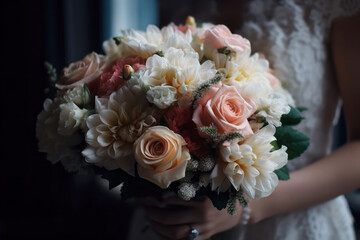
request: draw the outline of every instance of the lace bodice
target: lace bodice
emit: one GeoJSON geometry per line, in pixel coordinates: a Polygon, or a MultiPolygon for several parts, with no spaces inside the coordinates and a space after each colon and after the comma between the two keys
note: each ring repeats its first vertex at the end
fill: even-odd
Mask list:
{"type": "Polygon", "coordinates": [[[284,85],[294,96],[297,106],[309,108],[303,113],[306,118],[298,128],[310,136],[312,142],[304,155],[290,163],[289,167],[293,170],[303,167],[329,153],[332,144],[332,128],[337,119],[340,103],[340,99],[329,56],[330,52],[330,29],[332,21],[336,18],[354,13],[360,6],[360,1],[352,1],[306,0],[268,1],[256,0],[249,3],[249,9],[245,17],[246,21],[239,33],[249,39],[255,52],[263,52],[269,60],[271,66],[284,85]]]}

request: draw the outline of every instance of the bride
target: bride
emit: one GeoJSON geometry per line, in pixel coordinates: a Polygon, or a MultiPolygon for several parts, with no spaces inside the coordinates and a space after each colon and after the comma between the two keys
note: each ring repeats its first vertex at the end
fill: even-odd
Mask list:
{"type": "Polygon", "coordinates": [[[291,171],[290,181],[281,181],[271,196],[258,200],[254,200],[249,203],[250,208],[245,210],[238,206],[238,213],[231,217],[226,211],[219,211],[213,207],[209,199],[199,202],[187,202],[171,197],[160,203],[154,199],[143,201],[144,211],[139,211],[135,214],[129,239],[189,239],[190,231],[196,229],[199,234],[197,240],[214,239],[318,239],[355,240],[352,217],[345,199],[342,195],[360,188],[360,117],[358,104],[360,100],[360,71],[359,67],[360,57],[360,1],[340,0],[299,1],[295,0],[273,1],[254,0],[244,4],[226,0],[217,1],[218,12],[216,22],[230,26],[232,30],[249,39],[255,52],[264,53],[274,71],[294,97],[298,105],[309,107],[304,113],[306,120],[299,127],[300,131],[305,132],[311,139],[311,146],[301,157],[289,163],[291,171]],[[337,119],[341,103],[345,114],[348,142],[337,150],[331,153],[333,127],[337,119]],[[144,217],[149,220],[151,231],[139,232],[144,217]],[[168,209],[165,205],[176,205],[178,210],[168,209]],[[245,21],[240,26],[235,23],[240,21],[240,14],[245,21]]]}

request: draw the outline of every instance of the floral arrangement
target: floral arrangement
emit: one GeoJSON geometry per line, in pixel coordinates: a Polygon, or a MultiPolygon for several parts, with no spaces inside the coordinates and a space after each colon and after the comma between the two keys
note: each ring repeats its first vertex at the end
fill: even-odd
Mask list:
{"type": "Polygon", "coordinates": [[[121,193],[124,199],[152,194],[159,196],[165,192],[174,192],[182,199],[189,200],[204,195],[210,197],[218,210],[227,207],[231,214],[234,210],[235,201],[239,200],[243,205],[247,205],[247,198],[256,199],[268,196],[273,192],[279,180],[289,179],[288,161],[302,155],[309,143],[308,137],[292,127],[302,121],[301,109],[296,107],[291,95],[282,87],[280,82],[269,67],[269,62],[260,53],[252,53],[250,42],[245,38],[232,32],[224,25],[203,24],[197,27],[194,18],[188,17],[185,25],[170,24],[162,28],[150,25],[145,32],[133,30],[122,31],[122,35],[103,42],[104,55],[93,52],[87,55],[80,61],[71,63],[58,78],[55,69],[47,63],[49,74],[54,83],[56,95],[45,100],[44,109],[38,116],[36,132],[39,143],[39,151],[46,153],[49,161],[53,163],[59,162],[70,172],[92,172],[108,179],[110,188],[122,185],[121,193]]]}

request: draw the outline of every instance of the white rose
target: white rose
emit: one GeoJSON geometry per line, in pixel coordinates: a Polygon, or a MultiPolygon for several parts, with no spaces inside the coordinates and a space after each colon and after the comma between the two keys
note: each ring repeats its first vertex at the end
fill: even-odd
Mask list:
{"type": "Polygon", "coordinates": [[[65,93],[63,97],[62,97],[64,101],[70,103],[70,102],[74,102],[75,104],[80,105],[84,104],[83,99],[83,85],[79,85],[71,89],[68,89],[65,93]]]}
{"type": "Polygon", "coordinates": [[[148,91],[146,96],[149,102],[153,103],[158,107],[161,109],[165,109],[169,107],[172,103],[176,101],[176,88],[175,88],[171,86],[156,86],[154,87],[153,87],[148,91]]]}
{"type": "Polygon", "coordinates": [[[85,127],[85,120],[88,115],[88,110],[86,109],[80,109],[75,103],[71,102],[72,103],[64,103],[59,105],[60,110],[59,119],[59,123],[58,130],[59,134],[61,134],[65,136],[69,136],[71,135],[77,130],[81,127],[85,127]]]}

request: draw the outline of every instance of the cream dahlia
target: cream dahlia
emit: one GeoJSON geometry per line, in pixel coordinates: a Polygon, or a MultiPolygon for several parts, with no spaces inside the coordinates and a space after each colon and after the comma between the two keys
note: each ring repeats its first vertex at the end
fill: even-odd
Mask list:
{"type": "Polygon", "coordinates": [[[131,174],[134,169],[133,144],[138,137],[149,127],[157,122],[153,115],[155,111],[151,108],[143,95],[135,94],[126,86],[122,86],[118,91],[112,93],[109,98],[96,98],[96,104],[95,109],[97,113],[92,115],[87,118],[87,125],[89,129],[86,134],[86,141],[88,146],[82,153],[85,157],[87,162],[93,163],[99,166],[103,166],[110,170],[120,168],[131,174]]]}
{"type": "Polygon", "coordinates": [[[273,147],[271,144],[272,141],[276,140],[274,136],[275,132],[275,127],[271,125],[267,125],[245,141],[246,142],[234,141],[228,146],[221,146],[219,152],[219,158],[215,167],[211,174],[212,182],[212,190],[227,191],[232,185],[238,192],[241,188],[251,199],[257,199],[268,196],[273,192],[279,181],[277,176],[274,171],[284,166],[287,162],[287,158],[286,147],[284,146],[278,150],[272,151],[273,147]]]}

